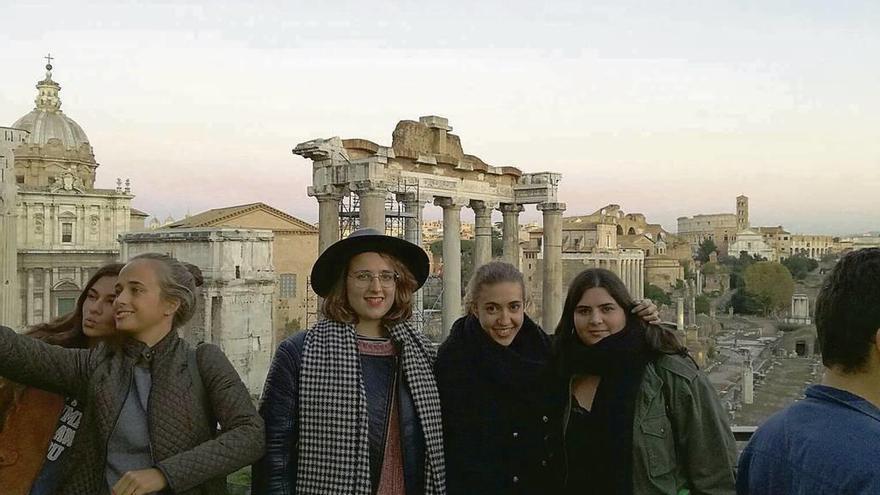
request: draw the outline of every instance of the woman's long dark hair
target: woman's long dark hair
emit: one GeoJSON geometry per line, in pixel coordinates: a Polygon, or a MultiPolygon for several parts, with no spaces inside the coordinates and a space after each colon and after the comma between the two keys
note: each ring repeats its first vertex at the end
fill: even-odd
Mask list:
{"type": "MultiPolygon", "coordinates": [[[[101,266],[87,282],[78,298],[74,311],[49,322],[36,325],[27,330],[25,334],[51,344],[69,348],[86,348],[89,344],[89,338],[82,331],[83,306],[89,291],[99,279],[109,276],[116,277],[124,265],[119,262],[101,266]]],[[[4,426],[8,414],[17,406],[26,387],[0,377],[0,431],[4,426]]]]}
{"type": "Polygon", "coordinates": [[[51,344],[69,348],[87,348],[89,343],[87,338],[82,329],[83,306],[89,291],[96,282],[102,278],[108,276],[117,277],[124,264],[120,263],[112,263],[100,267],[88,281],[78,298],[73,312],[58,317],[53,321],[36,325],[27,330],[25,334],[51,344]]]}
{"type": "Polygon", "coordinates": [[[670,330],[658,325],[645,323],[641,318],[631,313],[636,304],[626,287],[619,277],[611,271],[599,268],[591,268],[583,271],[574,278],[569,286],[561,317],[555,331],[555,357],[558,361],[556,367],[557,371],[569,369],[563,361],[570,353],[566,352],[579,338],[575,330],[574,321],[574,312],[584,293],[591,288],[604,288],[625,313],[627,320],[627,325],[636,324],[644,331],[646,343],[652,352],[660,354],[675,354],[687,356],[688,352],[686,347],[681,344],[675,334],[670,330]]]}

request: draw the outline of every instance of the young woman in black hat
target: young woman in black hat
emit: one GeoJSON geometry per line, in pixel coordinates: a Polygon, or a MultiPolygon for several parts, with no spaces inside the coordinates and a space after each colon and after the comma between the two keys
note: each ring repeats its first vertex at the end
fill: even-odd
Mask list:
{"type": "Polygon", "coordinates": [[[445,493],[445,475],[440,405],[432,369],[435,357],[434,347],[411,322],[413,293],[425,282],[430,267],[426,253],[419,247],[402,239],[386,236],[373,229],[361,229],[326,249],[313,266],[311,278],[314,291],[323,298],[323,319],[306,331],[287,338],[279,347],[269,371],[260,407],[267,429],[267,454],[255,467],[253,475],[254,493],[314,495],[333,494],[421,495],[445,493]]]}

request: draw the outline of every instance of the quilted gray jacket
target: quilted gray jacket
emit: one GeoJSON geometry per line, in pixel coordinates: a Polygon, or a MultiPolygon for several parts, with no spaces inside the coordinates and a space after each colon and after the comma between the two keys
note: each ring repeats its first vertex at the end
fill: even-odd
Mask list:
{"type": "Polygon", "coordinates": [[[8,328],[0,326],[0,375],[17,382],[74,397],[85,403],[85,411],[80,429],[65,465],[58,495],[106,494],[105,469],[108,441],[114,428],[130,385],[135,361],[142,355],[149,362],[152,378],[148,414],[151,447],[155,466],[165,474],[171,493],[189,495],[226,493],[225,475],[259,459],[264,451],[264,425],[235,369],[217,346],[205,344],[199,348],[197,361],[203,387],[193,386],[193,374],[187,369],[189,344],[172,332],[152,348],[128,338],[119,346],[101,344],[92,349],[66,349],[17,334],[8,328]],[[213,431],[212,417],[222,425],[219,434],[213,431]],[[209,405],[196,392],[202,389],[209,405]]]}

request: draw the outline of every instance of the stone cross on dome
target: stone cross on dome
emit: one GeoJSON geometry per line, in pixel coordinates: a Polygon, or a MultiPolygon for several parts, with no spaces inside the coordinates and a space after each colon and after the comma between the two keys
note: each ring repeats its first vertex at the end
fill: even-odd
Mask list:
{"type": "Polygon", "coordinates": [[[47,67],[46,65],[47,70],[52,70],[52,68],[51,61],[55,58],[51,56],[51,53],[48,53],[46,57],[44,57],[47,61],[47,67]]]}

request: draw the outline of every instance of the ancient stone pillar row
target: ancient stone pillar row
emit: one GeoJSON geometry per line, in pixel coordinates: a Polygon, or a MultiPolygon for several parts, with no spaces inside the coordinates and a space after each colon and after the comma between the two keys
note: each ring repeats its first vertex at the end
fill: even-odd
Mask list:
{"type": "Polygon", "coordinates": [[[683,330],[685,325],[684,302],[684,297],[677,297],[676,300],[677,317],[676,324],[676,328],[679,330],[683,330]]]}
{"type": "Polygon", "coordinates": [[[339,240],[339,206],[343,195],[339,192],[314,193],[314,195],[318,201],[319,207],[319,254],[321,253],[334,243],[339,240]]]}
{"type": "Polygon", "coordinates": [[[443,211],[443,244],[442,248],[443,258],[442,281],[443,285],[442,298],[442,320],[441,339],[445,340],[455,320],[462,315],[461,300],[461,289],[462,285],[461,276],[461,229],[460,210],[465,203],[462,199],[438,197],[434,201],[435,205],[442,207],[443,211]]]}
{"type": "Polygon", "coordinates": [[[492,254],[491,250],[492,246],[492,225],[491,221],[492,205],[482,201],[471,200],[470,206],[473,210],[475,215],[475,240],[473,266],[474,270],[491,260],[492,254]]]}
{"type": "Polygon", "coordinates": [[[545,331],[552,332],[561,318],[563,305],[562,282],[562,215],[566,207],[564,203],[541,203],[536,207],[543,213],[543,249],[544,253],[543,264],[542,320],[542,325],[545,331]]]}
{"type": "Polygon", "coordinates": [[[507,262],[515,266],[520,269],[519,243],[519,214],[525,209],[522,205],[510,203],[501,203],[498,208],[502,213],[503,261],[507,262]]]}
{"type": "Polygon", "coordinates": [[[383,181],[366,180],[364,181],[359,181],[355,183],[354,192],[359,195],[360,208],[359,212],[360,228],[372,228],[384,233],[385,231],[385,201],[387,194],[387,187],[383,181]]]}

